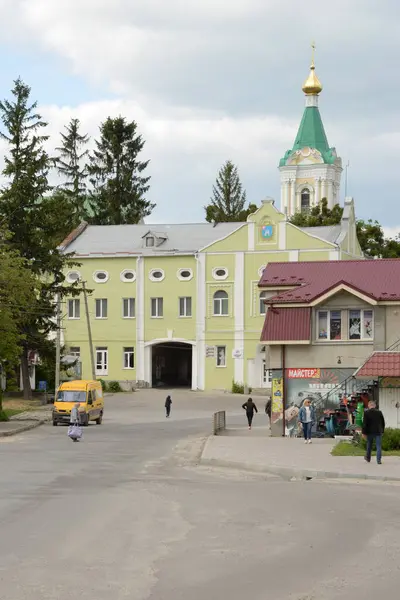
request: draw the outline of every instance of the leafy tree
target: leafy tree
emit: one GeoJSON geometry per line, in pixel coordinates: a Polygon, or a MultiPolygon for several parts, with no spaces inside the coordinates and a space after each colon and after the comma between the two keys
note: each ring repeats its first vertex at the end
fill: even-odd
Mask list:
{"type": "Polygon", "coordinates": [[[57,215],[52,197],[48,195],[51,189],[48,182],[48,174],[51,163],[50,159],[44,148],[47,137],[41,133],[47,125],[36,111],[36,103],[30,104],[30,88],[19,79],[14,82],[12,93],[13,99],[0,102],[0,113],[3,124],[3,130],[0,135],[7,146],[3,175],[7,181],[0,197],[0,221],[6,223],[12,237],[5,242],[10,249],[18,252],[35,278],[41,281],[40,295],[34,293],[33,288],[26,318],[20,325],[19,332],[22,341],[21,358],[21,367],[25,399],[31,399],[31,390],[29,376],[29,351],[44,352],[49,346],[49,334],[56,329],[54,319],[56,294],[62,296],[67,293],[74,295],[79,293],[76,285],[69,288],[64,286],[64,269],[74,264],[68,255],[63,255],[55,248],[54,241],[56,236],[55,225],[57,215]]]}
{"type": "MultiPolygon", "coordinates": [[[[18,363],[21,352],[21,348],[24,337],[22,332],[24,324],[31,309],[32,296],[38,296],[40,287],[39,281],[30,270],[26,262],[16,251],[9,248],[6,242],[7,236],[5,232],[0,229],[0,373],[5,371],[7,367],[13,366],[18,363]]],[[[0,384],[0,421],[2,410],[2,390],[0,384]]]]}
{"type": "MultiPolygon", "coordinates": [[[[383,229],[379,222],[371,220],[366,221],[362,220],[356,220],[356,227],[357,235],[362,251],[366,257],[389,258],[393,258],[400,257],[400,237],[392,238],[385,238],[383,229]]],[[[319,204],[306,213],[297,213],[290,218],[289,222],[300,227],[309,227],[331,225],[339,224],[342,218],[343,208],[337,204],[330,210],[327,205],[327,201],[324,197],[319,204]]]]}
{"type": "Polygon", "coordinates": [[[85,147],[89,140],[89,136],[85,134],[80,134],[80,123],[79,119],[73,118],[65,128],[65,133],[61,133],[61,146],[55,149],[59,152],[59,156],[55,159],[55,163],[59,176],[64,180],[58,191],[58,198],[60,201],[65,194],[64,204],[68,205],[76,225],[86,217],[87,182],[88,174],[86,162],[89,152],[85,147]]]}
{"type": "Polygon", "coordinates": [[[90,156],[88,168],[91,183],[93,187],[90,197],[90,222],[97,224],[136,224],[144,217],[150,215],[156,205],[145,199],[145,195],[150,189],[149,182],[151,177],[143,175],[150,161],[140,161],[138,157],[144,146],[145,142],[137,132],[137,125],[135,121],[128,122],[122,116],[115,118],[108,118],[100,127],[100,139],[95,142],[96,148],[90,156]]]}
{"type": "Polygon", "coordinates": [[[218,174],[211,199],[211,204],[205,207],[207,222],[237,222],[246,221],[248,215],[258,210],[255,204],[251,204],[245,209],[246,201],[246,193],[240,180],[237,167],[228,159],[221,168],[218,174]]]}

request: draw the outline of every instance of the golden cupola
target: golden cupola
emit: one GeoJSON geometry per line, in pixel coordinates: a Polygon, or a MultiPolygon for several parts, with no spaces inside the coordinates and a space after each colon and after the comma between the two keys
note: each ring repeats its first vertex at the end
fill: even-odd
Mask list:
{"type": "Polygon", "coordinates": [[[313,53],[312,60],[310,68],[310,73],[308,77],[304,83],[302,87],[303,92],[307,95],[318,95],[323,89],[322,85],[315,72],[315,64],[314,60],[315,44],[312,45],[313,53]]]}

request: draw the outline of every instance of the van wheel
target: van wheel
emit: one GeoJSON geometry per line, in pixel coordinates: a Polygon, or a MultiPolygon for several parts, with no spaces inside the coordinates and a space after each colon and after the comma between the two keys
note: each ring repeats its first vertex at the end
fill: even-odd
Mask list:
{"type": "Polygon", "coordinates": [[[53,426],[58,426],[58,422],[54,420],[53,421],[53,426]]]}
{"type": "Polygon", "coordinates": [[[89,425],[89,415],[87,415],[85,421],[83,425],[84,427],[88,427],[89,425]]]}
{"type": "Polygon", "coordinates": [[[102,412],[97,420],[96,418],[96,423],[97,425],[101,425],[102,423],[103,414],[102,412]]]}

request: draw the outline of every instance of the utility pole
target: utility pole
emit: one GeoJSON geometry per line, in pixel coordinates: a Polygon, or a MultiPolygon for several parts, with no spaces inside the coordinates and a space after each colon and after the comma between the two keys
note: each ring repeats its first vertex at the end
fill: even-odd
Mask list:
{"type": "Polygon", "coordinates": [[[82,280],[82,285],[84,297],[86,317],[88,334],[89,347],[90,351],[91,365],[92,375],[92,379],[96,381],[96,373],[94,357],[94,353],[92,337],[91,328],[90,317],[89,313],[88,302],[86,286],[86,282],[82,280]]]}
{"type": "Polygon", "coordinates": [[[56,393],[60,384],[60,363],[61,355],[60,357],[61,337],[61,313],[60,298],[60,294],[57,294],[56,301],[56,325],[57,329],[56,334],[56,357],[55,380],[55,391],[56,393]]]}

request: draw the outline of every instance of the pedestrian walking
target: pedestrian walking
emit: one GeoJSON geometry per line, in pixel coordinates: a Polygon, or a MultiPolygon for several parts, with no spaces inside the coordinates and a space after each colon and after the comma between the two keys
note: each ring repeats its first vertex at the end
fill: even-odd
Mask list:
{"type": "Polygon", "coordinates": [[[368,405],[368,409],[364,414],[362,430],[363,437],[367,440],[367,447],[364,459],[369,463],[371,461],[371,457],[373,442],[375,439],[377,452],[376,454],[377,462],[380,466],[382,457],[382,436],[385,430],[385,420],[382,412],[376,408],[376,403],[373,401],[369,401],[368,405]]]}
{"type": "Polygon", "coordinates": [[[303,403],[298,415],[299,422],[302,424],[304,437],[304,443],[308,444],[312,443],[311,437],[313,424],[315,423],[315,409],[311,404],[310,399],[306,398],[303,403]]]}
{"type": "Polygon", "coordinates": [[[254,415],[254,412],[258,413],[258,410],[255,404],[252,399],[253,398],[249,398],[248,401],[243,404],[242,407],[246,412],[247,419],[248,421],[249,429],[251,429],[254,415]]]}
{"type": "Polygon", "coordinates": [[[172,400],[170,395],[168,395],[165,402],[166,416],[166,418],[169,418],[170,416],[171,410],[172,400]]]}
{"type": "Polygon", "coordinates": [[[269,419],[269,429],[271,429],[271,424],[272,406],[272,402],[271,398],[269,398],[265,406],[265,412],[267,415],[269,419]]]}
{"type": "Polygon", "coordinates": [[[70,418],[70,424],[68,430],[68,435],[74,442],[78,442],[82,437],[82,430],[80,426],[80,417],[79,410],[80,404],[79,402],[74,405],[71,411],[70,418]]]}

